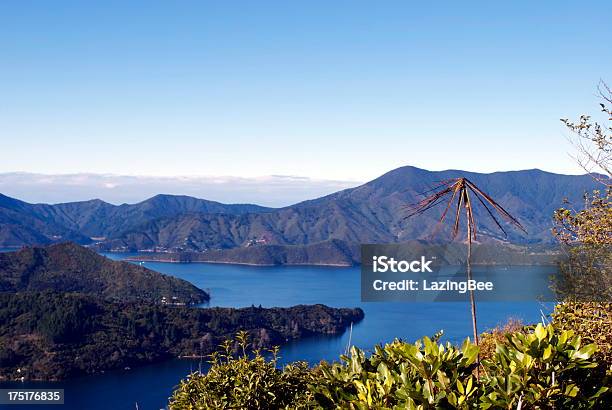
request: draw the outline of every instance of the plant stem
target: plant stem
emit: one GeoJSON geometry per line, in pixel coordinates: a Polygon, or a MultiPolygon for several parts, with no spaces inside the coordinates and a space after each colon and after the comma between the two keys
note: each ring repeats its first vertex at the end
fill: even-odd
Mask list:
{"type": "MultiPolygon", "coordinates": [[[[474,295],[474,291],[470,289],[469,295],[470,293],[470,300],[472,320],[474,340],[475,344],[478,345],[479,341],[477,327],[477,322],[476,307],[474,295]]],[[[471,236],[468,240],[468,245],[467,268],[467,276],[468,280],[472,280],[471,257],[471,236]]],[[[468,238],[470,234],[470,229],[468,224],[468,238]]]]}
{"type": "MultiPolygon", "coordinates": [[[[468,217],[467,226],[467,275],[468,281],[472,279],[471,261],[472,249],[472,238],[471,225],[468,217]]],[[[476,307],[474,295],[474,291],[470,288],[469,295],[470,293],[470,300],[472,321],[473,329],[474,341],[477,347],[479,345],[479,341],[477,327],[477,322],[476,307]]],[[[477,366],[476,370],[477,374],[477,378],[479,379],[479,369],[480,365],[479,360],[479,354],[477,357],[477,366]]]]}

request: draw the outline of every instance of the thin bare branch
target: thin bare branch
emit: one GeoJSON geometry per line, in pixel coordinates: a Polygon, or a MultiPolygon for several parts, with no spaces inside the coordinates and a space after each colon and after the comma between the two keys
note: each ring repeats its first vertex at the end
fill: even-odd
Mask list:
{"type": "Polygon", "coordinates": [[[456,211],[455,222],[453,230],[453,237],[454,239],[457,235],[459,230],[460,219],[461,213],[461,209],[463,205],[464,198],[462,188],[458,188],[460,189],[460,194],[458,199],[456,211]]]}
{"type": "Polygon", "coordinates": [[[472,190],[476,192],[477,195],[481,195],[502,217],[525,233],[528,233],[525,229],[516,218],[515,218],[500,205],[487,194],[481,190],[475,185],[470,181],[466,179],[466,183],[472,190]]]}
{"type": "Polygon", "coordinates": [[[475,212],[470,194],[470,191],[484,207],[487,213],[493,220],[496,225],[507,238],[507,232],[502,225],[500,221],[495,215],[494,211],[498,213],[502,219],[524,232],[527,233],[525,229],[517,219],[515,218],[491,197],[466,178],[457,178],[445,181],[429,192],[437,190],[438,191],[426,197],[414,205],[410,207],[411,211],[407,218],[422,214],[434,207],[446,202],[445,208],[437,223],[432,235],[436,233],[446,218],[451,207],[456,206],[453,224],[452,237],[455,238],[460,230],[461,216],[463,207],[466,215],[466,221],[469,225],[471,233],[470,241],[477,239],[477,225],[475,212]]]}

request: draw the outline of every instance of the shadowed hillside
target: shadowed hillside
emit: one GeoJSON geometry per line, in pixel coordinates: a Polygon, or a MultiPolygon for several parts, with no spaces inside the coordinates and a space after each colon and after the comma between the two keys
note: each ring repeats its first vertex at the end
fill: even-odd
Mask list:
{"type": "Polygon", "coordinates": [[[209,300],[209,295],[186,281],[159,273],[130,263],[113,261],[100,255],[95,252],[72,243],[63,243],[44,247],[25,248],[17,252],[0,253],[0,292],[37,291],[48,290],[62,292],[75,292],[98,295],[104,298],[120,301],[131,301],[140,300],[159,304],[163,297],[169,302],[189,304],[200,303],[209,300]]]}
{"type": "Polygon", "coordinates": [[[269,208],[247,204],[225,204],[186,196],[158,195],[137,204],[124,204],[116,206],[97,199],[86,201],[51,205],[45,204],[30,204],[0,194],[0,247],[6,247],[48,243],[69,240],[84,244],[92,243],[92,238],[117,237],[126,231],[149,221],[189,213],[207,213],[238,214],[250,212],[265,212],[269,208]]]}

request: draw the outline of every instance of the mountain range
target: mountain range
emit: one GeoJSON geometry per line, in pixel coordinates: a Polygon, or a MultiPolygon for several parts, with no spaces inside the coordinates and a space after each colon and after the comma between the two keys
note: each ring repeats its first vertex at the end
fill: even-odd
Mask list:
{"type": "Polygon", "coordinates": [[[161,218],[169,218],[184,214],[242,214],[252,212],[266,212],[268,208],[252,205],[233,204],[229,205],[185,196],[159,195],[137,204],[113,205],[98,199],[87,201],[64,203],[51,205],[47,204],[31,204],[0,194],[0,247],[11,247],[71,240],[83,244],[92,243],[92,237],[116,237],[147,222],[161,218]]]}
{"type": "MultiPolygon", "coordinates": [[[[479,203],[475,205],[478,221],[479,240],[528,244],[553,242],[550,232],[553,211],[568,202],[580,209],[585,193],[597,188],[597,184],[590,175],[559,175],[535,169],[484,174],[457,170],[431,171],[408,166],[396,169],[360,186],[281,208],[268,208],[250,204],[226,204],[183,196],[159,195],[136,204],[113,205],[99,200],[58,204],[31,204],[0,195],[0,247],[10,247],[69,240],[107,250],[143,250],[179,253],[188,252],[217,252],[219,260],[230,262],[235,259],[245,259],[244,254],[281,253],[305,254],[301,247],[322,246],[326,249],[342,247],[354,249],[358,243],[393,243],[419,239],[432,239],[442,209],[439,207],[417,217],[408,218],[408,205],[416,203],[427,192],[444,180],[461,176],[466,177],[486,192],[520,221],[528,233],[524,234],[507,226],[508,238],[500,232],[479,203]],[[275,247],[254,252],[253,247],[275,247]]],[[[444,226],[436,232],[436,238],[448,238],[449,228],[444,226]]],[[[309,257],[297,256],[305,263],[309,263],[309,257]]]]}

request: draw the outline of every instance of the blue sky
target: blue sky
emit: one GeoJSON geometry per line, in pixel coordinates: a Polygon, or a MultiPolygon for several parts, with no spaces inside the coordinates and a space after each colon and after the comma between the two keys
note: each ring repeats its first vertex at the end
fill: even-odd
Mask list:
{"type": "Polygon", "coordinates": [[[314,1],[122,2],[2,1],[0,5],[0,172],[75,173],[170,176],[183,175],[227,175],[236,176],[293,175],[327,179],[365,181],[404,164],[435,170],[451,168],[484,171],[536,168],[565,173],[581,173],[568,156],[572,149],[558,118],[573,117],[596,108],[595,88],[600,78],[612,82],[611,2],[412,2],[314,1]]]}

